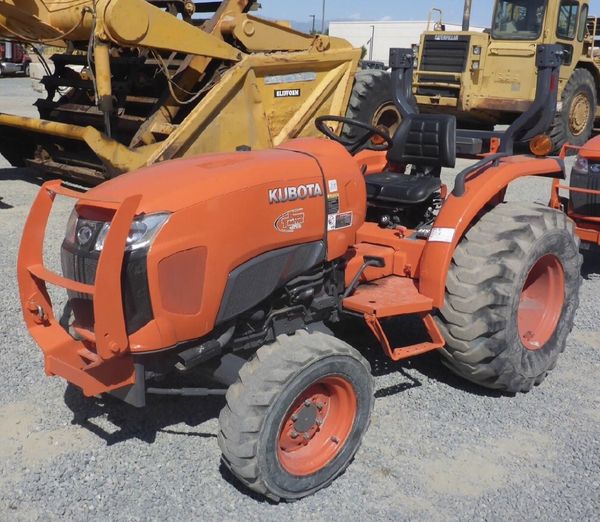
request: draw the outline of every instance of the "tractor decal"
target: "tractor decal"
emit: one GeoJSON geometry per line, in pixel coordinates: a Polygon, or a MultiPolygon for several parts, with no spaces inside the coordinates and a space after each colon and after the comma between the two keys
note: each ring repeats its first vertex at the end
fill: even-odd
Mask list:
{"type": "Polygon", "coordinates": [[[314,184],[308,184],[295,187],[289,187],[270,189],[268,195],[270,204],[279,203],[291,202],[299,200],[304,200],[308,198],[323,197],[323,191],[319,183],[314,184]]]}
{"type": "Polygon", "coordinates": [[[286,212],[279,217],[275,222],[275,227],[277,231],[284,233],[292,233],[302,229],[305,219],[304,209],[298,208],[286,212]]]}
{"type": "Polygon", "coordinates": [[[279,98],[300,97],[301,95],[301,89],[285,89],[283,90],[275,90],[275,98],[279,98]]]}

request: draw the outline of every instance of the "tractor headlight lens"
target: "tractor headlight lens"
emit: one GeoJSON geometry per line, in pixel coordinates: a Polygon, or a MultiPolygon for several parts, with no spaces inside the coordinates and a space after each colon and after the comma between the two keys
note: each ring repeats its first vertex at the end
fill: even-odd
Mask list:
{"type": "Polygon", "coordinates": [[[589,170],[589,163],[587,159],[581,156],[577,156],[577,158],[573,168],[574,171],[581,174],[587,174],[589,170]]]}
{"type": "MultiPolygon", "coordinates": [[[[127,238],[126,250],[131,251],[140,250],[149,246],[162,227],[167,221],[170,215],[167,213],[158,213],[139,217],[133,221],[127,238]]],[[[110,227],[110,222],[105,222],[98,236],[95,245],[94,250],[99,251],[103,250],[105,241],[110,227]]]]}
{"type": "Polygon", "coordinates": [[[476,71],[480,69],[480,62],[478,61],[473,61],[472,64],[472,70],[476,71]]]}
{"type": "Polygon", "coordinates": [[[477,56],[480,56],[482,51],[482,47],[480,46],[473,46],[473,54],[477,56]]]}

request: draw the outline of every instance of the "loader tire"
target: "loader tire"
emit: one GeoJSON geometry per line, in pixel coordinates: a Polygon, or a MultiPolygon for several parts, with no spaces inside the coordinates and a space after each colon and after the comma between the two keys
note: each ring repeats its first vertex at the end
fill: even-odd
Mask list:
{"type": "Polygon", "coordinates": [[[456,249],[447,279],[445,303],[436,317],[447,345],[440,351],[443,363],[456,374],[479,385],[512,393],[529,391],[534,385],[540,384],[555,365],[559,355],[564,351],[567,337],[571,330],[579,299],[581,257],[579,253],[579,241],[574,234],[574,224],[561,212],[533,203],[502,203],[484,215],[468,232],[456,249]]]}
{"type": "MultiPolygon", "coordinates": [[[[401,122],[401,116],[393,101],[393,87],[390,73],[382,70],[362,70],[356,73],[355,82],[347,111],[346,117],[360,121],[376,127],[384,128],[392,137],[401,122]]],[[[365,131],[353,126],[344,126],[342,136],[351,140],[355,140],[363,135],[365,131]]]]}
{"type": "Polygon", "coordinates": [[[595,80],[590,72],[585,69],[576,69],[571,76],[562,94],[562,110],[556,114],[555,118],[550,131],[550,136],[557,152],[566,143],[577,146],[583,146],[590,138],[593,130],[597,106],[597,100],[595,80]]]}
{"type": "Polygon", "coordinates": [[[246,487],[275,501],[293,501],[309,495],[329,485],[351,462],[369,425],[374,400],[372,379],[368,362],[353,348],[337,338],[317,332],[311,334],[301,331],[292,336],[281,335],[274,343],[261,347],[250,361],[241,368],[238,381],[231,386],[226,395],[227,403],[220,414],[218,442],[222,451],[224,464],[246,487]]]}

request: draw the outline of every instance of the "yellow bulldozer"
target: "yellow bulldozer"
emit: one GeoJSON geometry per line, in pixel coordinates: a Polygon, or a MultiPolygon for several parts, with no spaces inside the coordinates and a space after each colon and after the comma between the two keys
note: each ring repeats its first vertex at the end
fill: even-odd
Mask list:
{"type": "Polygon", "coordinates": [[[0,152],[14,165],[38,168],[48,173],[93,184],[155,162],[202,153],[277,146],[290,138],[315,135],[313,120],[323,114],[347,115],[393,130],[400,118],[394,111],[389,75],[382,71],[358,71],[361,51],[343,40],[321,35],[308,35],[250,14],[258,8],[256,0],[193,1],[179,0],[0,0],[0,38],[61,47],[63,51],[52,56],[53,68],[42,80],[48,96],[36,102],[40,119],[0,114],[0,152]]]}
{"type": "Polygon", "coordinates": [[[536,49],[539,44],[559,44],[563,51],[563,64],[561,68],[557,112],[554,120],[547,132],[558,150],[565,142],[582,146],[591,136],[595,119],[600,117],[598,102],[600,98],[600,26],[596,18],[590,15],[590,0],[495,0],[493,7],[493,16],[490,28],[482,32],[470,31],[470,17],[472,0],[465,0],[463,31],[445,31],[443,22],[437,23],[434,30],[425,32],[421,37],[414,90],[421,112],[448,113],[456,115],[462,127],[492,130],[495,124],[510,124],[532,104],[536,86],[536,49]]]}

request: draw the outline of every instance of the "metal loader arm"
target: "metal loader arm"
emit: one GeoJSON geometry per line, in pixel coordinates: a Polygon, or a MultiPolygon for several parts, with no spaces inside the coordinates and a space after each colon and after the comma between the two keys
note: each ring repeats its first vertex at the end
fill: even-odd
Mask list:
{"type": "Polygon", "coordinates": [[[93,0],[57,0],[51,3],[40,0],[31,0],[27,2],[20,0],[0,0],[0,37],[29,42],[45,42],[57,45],[66,45],[65,41],[87,40],[92,31],[93,18],[87,14],[93,11],[93,0]]]}
{"type": "Polygon", "coordinates": [[[127,47],[143,47],[173,51],[234,61],[240,60],[239,51],[219,38],[172,15],[144,0],[57,0],[51,3],[41,0],[32,0],[26,3],[20,0],[0,0],[0,36],[34,43],[43,41],[56,43],[70,41],[87,41],[94,32],[94,36],[101,41],[108,42],[127,47]]]}
{"type": "MultiPolygon", "coordinates": [[[[182,20],[143,0],[99,0],[95,2],[87,0],[59,0],[50,7],[43,0],[34,0],[25,6],[16,0],[0,0],[0,34],[7,34],[13,38],[32,42],[49,41],[54,43],[71,40],[89,40],[93,42],[96,91],[98,106],[105,116],[105,132],[111,137],[111,117],[114,110],[113,106],[112,77],[110,66],[110,44],[126,47],[145,47],[237,62],[241,59],[241,53],[221,38],[182,20]]],[[[242,2],[244,9],[247,2],[242,2]]]]}
{"type": "Polygon", "coordinates": [[[143,47],[175,51],[193,55],[236,61],[241,60],[241,52],[221,39],[167,13],[143,0],[100,0],[96,5],[97,24],[95,24],[94,49],[98,106],[104,114],[106,135],[111,136],[111,118],[114,111],[112,93],[112,76],[110,66],[110,42],[127,47],[143,47]]]}
{"type": "Polygon", "coordinates": [[[183,53],[210,57],[233,61],[237,61],[241,58],[240,53],[237,49],[203,30],[188,23],[183,22],[174,16],[150,4],[145,0],[99,0],[97,4],[97,12],[98,22],[96,30],[96,37],[101,40],[109,40],[119,45],[133,47],[145,47],[157,49],[177,51],[183,53]]]}

